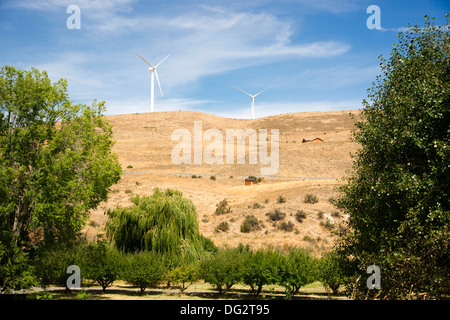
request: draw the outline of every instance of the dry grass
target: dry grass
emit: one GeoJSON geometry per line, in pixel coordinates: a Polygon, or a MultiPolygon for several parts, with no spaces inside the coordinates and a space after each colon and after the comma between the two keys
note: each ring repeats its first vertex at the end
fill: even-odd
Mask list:
{"type": "MultiPolygon", "coordinates": [[[[174,111],[110,116],[105,117],[111,122],[116,142],[114,150],[118,155],[123,168],[123,175],[119,183],[111,188],[115,192],[110,194],[109,200],[91,213],[91,222],[84,230],[89,239],[102,232],[107,218],[104,209],[130,205],[129,198],[132,194],[151,195],[155,187],[180,189],[185,197],[191,199],[197,208],[201,233],[210,238],[219,246],[228,245],[248,244],[256,248],[271,245],[277,247],[301,246],[311,248],[317,255],[331,247],[336,239],[329,230],[321,226],[317,213],[324,212],[324,218],[340,221],[345,220],[346,216],[332,217],[330,213],[336,210],[328,200],[337,195],[336,188],[352,164],[350,154],[358,149],[350,140],[351,131],[356,129],[348,111],[313,112],[297,113],[266,117],[254,120],[230,119],[193,111],[174,111]],[[171,141],[171,134],[176,129],[188,129],[193,134],[194,121],[202,121],[203,132],[209,128],[219,129],[225,137],[225,129],[268,129],[280,129],[280,163],[278,175],[283,178],[266,177],[261,183],[251,186],[244,186],[244,178],[250,176],[261,176],[259,165],[242,164],[210,165],[204,163],[200,165],[190,164],[175,165],[171,159],[171,150],[180,141],[171,141]],[[276,209],[286,212],[285,221],[294,223],[294,232],[284,232],[266,222],[266,213],[276,209]],[[240,226],[244,218],[250,214],[265,222],[260,231],[241,234],[240,226]],[[222,215],[215,215],[216,204],[226,198],[233,212],[222,215]],[[216,225],[226,220],[230,228],[225,232],[215,232],[216,225]],[[312,204],[304,203],[305,194],[315,194],[319,202],[312,204]],[[301,143],[302,138],[322,138],[324,143],[301,143]],[[308,216],[300,223],[296,220],[295,213],[302,209],[308,216]],[[277,198],[282,195],[287,201],[277,204],[277,198]],[[200,175],[203,179],[191,179],[192,174],[200,175]],[[255,202],[263,206],[253,208],[255,202]],[[316,242],[304,239],[321,239],[316,242]],[[216,180],[210,180],[209,176],[215,176],[216,180]],[[306,177],[311,179],[302,179],[297,177],[306,177]]],[[[204,141],[203,148],[211,143],[204,141]]]]}

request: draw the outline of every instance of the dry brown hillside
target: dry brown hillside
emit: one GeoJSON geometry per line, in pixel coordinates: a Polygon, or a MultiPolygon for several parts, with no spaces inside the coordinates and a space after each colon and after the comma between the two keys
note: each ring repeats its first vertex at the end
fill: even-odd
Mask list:
{"type": "MultiPolygon", "coordinates": [[[[251,120],[224,118],[204,113],[191,111],[174,111],[106,116],[113,126],[115,141],[114,151],[118,156],[123,168],[121,181],[113,187],[108,201],[91,213],[90,220],[85,230],[88,238],[103,232],[107,216],[103,213],[106,208],[130,205],[129,199],[132,194],[150,195],[155,187],[178,189],[197,206],[201,234],[211,238],[217,246],[246,244],[256,247],[271,245],[280,247],[295,246],[309,247],[319,254],[332,246],[336,238],[327,226],[331,223],[338,226],[345,218],[330,204],[329,199],[337,194],[335,189],[352,165],[351,153],[357,151],[357,145],[350,141],[351,131],[355,129],[354,122],[347,111],[307,112],[286,114],[251,120]],[[251,186],[244,186],[244,178],[250,175],[261,177],[260,164],[248,164],[248,155],[245,164],[187,164],[174,164],[171,157],[172,148],[180,142],[170,140],[174,129],[187,129],[194,140],[194,121],[201,121],[203,133],[208,129],[217,129],[223,134],[225,147],[225,129],[266,129],[270,135],[272,129],[279,129],[279,170],[275,177],[265,177],[261,183],[251,186]],[[261,230],[242,234],[240,227],[245,216],[253,214],[261,222],[261,230]],[[215,216],[216,204],[226,198],[233,212],[215,216]],[[265,213],[276,209],[286,214],[284,220],[272,222],[265,213]],[[317,204],[304,203],[305,194],[315,195],[318,199],[317,204]],[[283,221],[292,223],[293,231],[286,231],[278,228],[283,221]],[[229,231],[214,231],[222,221],[228,222],[229,231]],[[322,138],[322,143],[302,143],[302,138],[322,138]],[[296,213],[300,210],[307,214],[302,222],[297,221],[296,213]],[[280,195],[287,200],[283,203],[276,202],[280,195]],[[217,180],[211,180],[209,176],[215,176],[217,180]],[[202,178],[191,178],[194,174],[202,178]]],[[[212,143],[204,140],[203,148],[212,143]]],[[[358,110],[351,113],[358,115],[358,110]]]]}

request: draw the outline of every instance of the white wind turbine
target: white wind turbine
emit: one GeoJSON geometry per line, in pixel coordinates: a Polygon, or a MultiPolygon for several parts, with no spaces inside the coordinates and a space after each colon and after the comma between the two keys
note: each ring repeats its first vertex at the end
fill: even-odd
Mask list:
{"type": "Polygon", "coordinates": [[[168,55],[155,66],[154,66],[146,60],[143,57],[136,53],[136,55],[137,55],[148,64],[150,65],[149,71],[151,71],[151,112],[154,112],[154,81],[155,75],[160,91],[162,97],[163,95],[157,71],[157,67],[165,60],[170,56],[170,54],[168,55]]]}
{"type": "Polygon", "coordinates": [[[254,119],[254,100],[256,96],[257,96],[268,89],[272,87],[273,86],[268,87],[265,89],[254,95],[252,95],[237,87],[233,85],[231,85],[235,88],[246,94],[251,97],[251,103],[252,119],[254,119]]]}

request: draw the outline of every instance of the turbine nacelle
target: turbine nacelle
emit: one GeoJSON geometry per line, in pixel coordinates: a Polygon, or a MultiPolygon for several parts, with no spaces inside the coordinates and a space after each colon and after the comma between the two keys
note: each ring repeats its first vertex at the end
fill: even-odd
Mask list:
{"type": "Polygon", "coordinates": [[[252,119],[254,119],[254,98],[265,91],[272,87],[273,85],[270,86],[265,89],[254,95],[252,95],[237,87],[233,85],[231,85],[235,88],[251,97],[252,106],[251,104],[252,110],[252,119]]]}
{"type": "Polygon", "coordinates": [[[136,53],[137,57],[138,56],[147,63],[151,67],[148,69],[151,73],[151,86],[152,84],[151,93],[151,110],[153,113],[154,109],[154,78],[155,76],[159,87],[159,89],[162,97],[163,95],[157,71],[157,67],[170,56],[170,54],[168,55],[155,66],[154,66],[149,62],[143,58],[143,57],[136,53]]]}

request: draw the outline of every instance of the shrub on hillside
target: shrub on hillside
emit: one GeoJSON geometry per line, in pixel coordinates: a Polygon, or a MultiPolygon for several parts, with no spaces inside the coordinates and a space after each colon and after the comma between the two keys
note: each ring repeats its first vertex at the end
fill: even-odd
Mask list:
{"type": "Polygon", "coordinates": [[[256,217],[252,216],[254,215],[248,215],[242,223],[240,229],[241,232],[244,233],[248,233],[252,231],[256,231],[261,229],[259,222],[256,217]]]}
{"type": "Polygon", "coordinates": [[[286,214],[285,213],[280,211],[279,209],[275,209],[274,211],[271,211],[265,214],[268,215],[269,219],[273,221],[277,221],[285,219],[286,214]]]}
{"type": "Polygon", "coordinates": [[[230,207],[229,206],[228,201],[227,199],[223,199],[223,200],[219,202],[216,206],[215,214],[218,215],[224,214],[227,213],[231,213],[232,211],[230,207]]]}
{"type": "Polygon", "coordinates": [[[313,204],[318,202],[318,200],[317,196],[310,194],[306,194],[304,199],[304,203],[309,203],[313,204]]]}
{"type": "Polygon", "coordinates": [[[227,221],[223,221],[219,223],[215,229],[216,232],[222,231],[225,232],[229,230],[229,225],[227,221]]]}
{"type": "Polygon", "coordinates": [[[298,210],[295,215],[296,220],[301,223],[304,221],[302,220],[306,218],[306,213],[302,210],[298,210]]]}
{"type": "Polygon", "coordinates": [[[287,221],[283,221],[278,224],[277,228],[283,231],[285,231],[289,232],[293,231],[294,226],[292,222],[291,221],[285,222],[287,221]]]}

